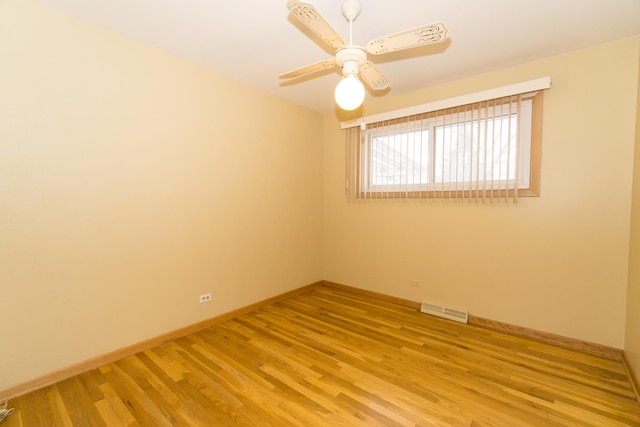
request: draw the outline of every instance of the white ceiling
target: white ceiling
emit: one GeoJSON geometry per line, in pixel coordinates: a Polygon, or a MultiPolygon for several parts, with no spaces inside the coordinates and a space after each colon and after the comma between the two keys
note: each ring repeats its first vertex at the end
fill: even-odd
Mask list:
{"type": "MultiPolygon", "coordinates": [[[[381,94],[367,92],[367,100],[377,96],[391,96],[581,48],[635,35],[640,33],[640,0],[361,0],[363,11],[354,26],[354,43],[363,45],[374,38],[438,21],[445,23],[449,31],[449,40],[444,43],[369,58],[391,82],[391,88],[381,94]]],[[[289,13],[285,0],[254,0],[232,1],[209,0],[38,0],[42,3],[204,66],[318,111],[325,112],[334,110],[333,91],[340,78],[340,70],[336,68],[291,82],[278,80],[280,74],[333,56],[333,50],[327,48],[289,13]]],[[[344,38],[348,40],[348,25],[340,12],[341,0],[311,0],[315,7],[344,38]]]]}

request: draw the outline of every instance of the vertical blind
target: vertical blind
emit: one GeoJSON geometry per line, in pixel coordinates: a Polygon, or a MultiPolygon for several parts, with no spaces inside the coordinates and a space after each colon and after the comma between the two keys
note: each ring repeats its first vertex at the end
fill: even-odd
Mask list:
{"type": "Polygon", "coordinates": [[[531,185],[532,152],[536,154],[540,149],[532,149],[532,134],[539,137],[539,119],[533,117],[541,101],[542,91],[518,94],[386,120],[346,129],[346,158],[347,192],[350,201],[390,199],[453,199],[483,201],[511,200],[516,204],[521,189],[528,189],[531,185]]]}

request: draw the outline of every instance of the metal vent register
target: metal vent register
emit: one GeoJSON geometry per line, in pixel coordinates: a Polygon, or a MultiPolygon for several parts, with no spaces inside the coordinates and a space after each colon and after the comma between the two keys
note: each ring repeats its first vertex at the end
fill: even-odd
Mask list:
{"type": "Polygon", "coordinates": [[[421,305],[421,312],[424,313],[444,318],[462,323],[468,323],[468,311],[458,309],[444,306],[433,302],[423,301],[421,305]]]}

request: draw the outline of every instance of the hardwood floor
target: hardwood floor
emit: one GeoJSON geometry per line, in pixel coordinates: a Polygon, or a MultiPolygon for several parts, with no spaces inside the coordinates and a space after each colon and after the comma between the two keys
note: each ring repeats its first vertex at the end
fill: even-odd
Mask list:
{"type": "Polygon", "coordinates": [[[10,401],[16,412],[4,420],[2,427],[67,426],[379,426],[640,426],[640,408],[621,362],[558,347],[473,326],[463,325],[421,314],[408,307],[337,288],[321,286],[304,293],[70,379],[10,401]]]}

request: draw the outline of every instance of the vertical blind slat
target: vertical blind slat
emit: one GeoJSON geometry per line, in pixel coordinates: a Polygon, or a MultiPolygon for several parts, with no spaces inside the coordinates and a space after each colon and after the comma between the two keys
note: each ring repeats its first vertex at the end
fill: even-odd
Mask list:
{"type": "Polygon", "coordinates": [[[518,203],[519,182],[519,175],[520,171],[519,169],[520,149],[521,129],[520,125],[521,121],[521,115],[522,111],[521,107],[522,99],[522,95],[518,93],[517,97],[516,134],[515,157],[514,173],[513,196],[513,202],[518,203]]]}
{"type": "Polygon", "coordinates": [[[515,147],[512,147],[511,140],[512,129],[515,130],[515,124],[513,124],[512,116],[512,112],[514,109],[512,104],[513,100],[510,96],[507,102],[508,117],[507,122],[508,123],[507,130],[507,159],[508,157],[507,165],[507,169],[505,177],[505,202],[508,202],[510,194],[513,195],[513,181],[509,179],[514,168],[514,165],[511,157],[514,152],[515,147]]]}

